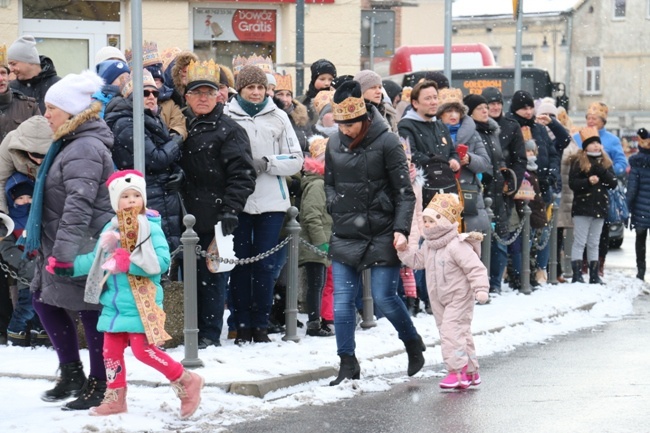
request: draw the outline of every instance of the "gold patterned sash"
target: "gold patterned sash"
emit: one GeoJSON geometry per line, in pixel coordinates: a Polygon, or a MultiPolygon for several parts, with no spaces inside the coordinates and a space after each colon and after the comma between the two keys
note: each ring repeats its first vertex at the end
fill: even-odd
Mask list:
{"type": "MultiPolygon", "coordinates": [[[[156,299],[157,287],[149,278],[141,276],[132,275],[127,272],[127,277],[143,324],[148,342],[158,346],[171,339],[171,336],[165,331],[164,327],[166,316],[165,312],[156,303],[156,299]]],[[[117,211],[117,217],[121,243],[122,247],[130,253],[134,251],[138,241],[138,221],[137,216],[140,210],[136,208],[117,211]]]]}

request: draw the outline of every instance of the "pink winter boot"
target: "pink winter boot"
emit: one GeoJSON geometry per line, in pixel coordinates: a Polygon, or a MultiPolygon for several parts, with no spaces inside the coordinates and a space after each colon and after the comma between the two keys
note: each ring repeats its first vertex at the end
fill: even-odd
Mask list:
{"type": "Polygon", "coordinates": [[[466,376],[461,372],[449,372],[447,376],[440,382],[439,386],[443,389],[454,389],[456,388],[461,389],[465,389],[469,387],[470,383],[466,376]]]}
{"type": "Polygon", "coordinates": [[[463,374],[466,376],[466,380],[469,382],[470,386],[477,386],[481,384],[481,379],[478,370],[477,370],[473,372],[467,372],[467,366],[466,366],[461,370],[461,374],[463,374]]]}
{"type": "Polygon", "coordinates": [[[171,382],[172,388],[181,401],[180,416],[181,419],[186,419],[192,416],[198,408],[201,399],[200,395],[201,389],[204,385],[204,379],[199,375],[190,371],[184,370],[183,374],[177,381],[171,382]]]}
{"type": "Polygon", "coordinates": [[[128,412],[127,411],[126,396],[126,387],[124,388],[119,388],[115,389],[107,388],[105,394],[104,398],[100,406],[92,407],[88,410],[91,416],[103,416],[128,412]]]}

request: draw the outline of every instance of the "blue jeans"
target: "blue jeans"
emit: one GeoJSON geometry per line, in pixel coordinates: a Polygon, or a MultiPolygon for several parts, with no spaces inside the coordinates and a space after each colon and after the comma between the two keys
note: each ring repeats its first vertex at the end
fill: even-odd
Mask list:
{"type": "Polygon", "coordinates": [[[501,290],[502,277],[507,264],[507,246],[502,244],[495,239],[493,239],[491,243],[490,271],[489,280],[489,284],[491,289],[501,290]]]}
{"type": "MultiPolygon", "coordinates": [[[[208,270],[205,258],[199,257],[197,261],[197,299],[198,315],[197,320],[199,332],[198,337],[218,341],[222,330],[226,292],[229,273],[212,273],[208,270]]],[[[206,250],[214,237],[213,233],[199,234],[199,244],[202,250],[206,250]]]]}
{"type": "Polygon", "coordinates": [[[536,265],[537,268],[546,270],[547,269],[550,257],[550,229],[547,227],[535,230],[537,235],[539,245],[540,244],[546,243],[546,246],[542,250],[537,250],[536,265]]]}
{"type": "MultiPolygon", "coordinates": [[[[336,331],[337,355],[354,355],[356,347],[355,343],[356,311],[355,300],[358,292],[362,286],[361,281],[361,273],[354,267],[334,261],[332,266],[334,289],[334,322],[336,331]]],[[[376,266],[371,268],[371,284],[373,300],[396,330],[400,339],[405,342],[418,338],[417,332],[404,304],[397,295],[397,287],[399,279],[399,266],[376,266]]]]}
{"type": "MultiPolygon", "coordinates": [[[[14,310],[8,325],[7,330],[16,333],[27,331],[27,324],[34,319],[39,326],[40,322],[32,304],[32,295],[29,288],[25,286],[25,288],[18,290],[18,301],[16,307],[14,310]]],[[[33,329],[41,327],[32,325],[33,329]]]]}
{"type": "MultiPolygon", "coordinates": [[[[249,264],[238,265],[231,271],[230,284],[230,295],[232,299],[234,317],[237,328],[268,328],[269,319],[273,298],[273,291],[276,273],[276,253],[263,259],[249,264]]],[[[239,213],[239,225],[234,233],[234,250],[237,258],[241,259],[254,257],[269,250],[278,245],[280,232],[283,224],[285,213],[281,212],[270,212],[256,215],[244,213],[239,213]]]]}

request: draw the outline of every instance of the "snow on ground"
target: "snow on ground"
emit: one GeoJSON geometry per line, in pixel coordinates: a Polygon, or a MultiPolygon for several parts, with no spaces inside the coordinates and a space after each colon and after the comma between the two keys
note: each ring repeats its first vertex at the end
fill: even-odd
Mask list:
{"type": "MultiPolygon", "coordinates": [[[[0,419],[0,432],[19,431],[23,433],[158,432],[193,432],[226,430],[229,425],[265,416],[275,410],[287,410],[304,405],[322,405],[359,394],[386,390],[395,383],[430,377],[442,377],[444,373],[438,340],[439,336],[432,316],[422,313],[414,319],[415,325],[429,347],[425,353],[426,363],[424,370],[410,380],[405,373],[407,362],[405,353],[390,357],[379,356],[404,349],[386,318],[378,320],[375,328],[357,331],[357,354],[362,367],[361,380],[345,382],[337,387],[328,387],[329,378],[275,391],[261,399],[226,393],[218,384],[266,379],[327,366],[338,366],[335,338],[304,337],[304,329],[299,330],[300,343],[283,342],[278,334],[272,335],[273,343],[236,347],[231,340],[224,340],[224,346],[198,352],[206,367],[198,370],[206,379],[201,407],[189,421],[179,421],[177,416],[179,403],[169,386],[159,373],[141,364],[126,350],[128,379],[135,382],[147,381],[161,383],[156,387],[130,384],[128,396],[129,413],[101,418],[89,417],[86,412],[65,412],[60,410],[60,404],[42,402],[38,396],[53,384],[41,376],[55,376],[57,362],[53,350],[0,347],[0,405],[3,409],[0,419]]],[[[505,289],[503,295],[494,299],[489,305],[476,307],[473,328],[478,357],[511,350],[521,345],[538,343],[584,328],[596,327],[632,312],[632,302],[646,287],[644,283],[634,278],[630,269],[607,272],[605,286],[578,284],[546,285],[528,297],[505,289]],[[594,304],[587,312],[576,308],[594,304]]],[[[177,360],[183,359],[184,353],[182,347],[167,351],[177,360]]],[[[483,377],[485,386],[489,386],[489,377],[483,377]]],[[[610,259],[616,267],[616,254],[610,259]]],[[[82,359],[88,365],[86,351],[82,359]]]]}

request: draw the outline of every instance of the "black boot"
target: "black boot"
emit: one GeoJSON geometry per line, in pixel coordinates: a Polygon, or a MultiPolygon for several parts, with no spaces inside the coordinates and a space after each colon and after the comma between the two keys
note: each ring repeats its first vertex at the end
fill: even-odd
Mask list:
{"type": "Polygon", "coordinates": [[[572,283],[577,283],[575,282],[583,283],[585,282],[582,276],[582,260],[575,260],[571,262],[573,272],[572,283]]]}
{"type": "Polygon", "coordinates": [[[589,264],[589,284],[598,284],[605,285],[604,281],[601,280],[599,274],[599,261],[590,261],[589,264]]]}
{"type": "Polygon", "coordinates": [[[637,264],[637,273],[636,278],[641,279],[639,280],[644,280],[646,268],[645,262],[642,264],[637,264]]]}
{"type": "Polygon", "coordinates": [[[267,328],[254,328],[252,331],[252,338],[253,342],[260,343],[270,343],[271,341],[268,336],[268,332],[267,328]]]}
{"type": "Polygon", "coordinates": [[[329,386],[335,386],[342,382],[343,380],[348,379],[360,379],[360,367],[358,361],[354,355],[339,355],[341,359],[340,368],[338,375],[336,379],[330,382],[329,386]]]}
{"type": "Polygon", "coordinates": [[[424,366],[424,361],[423,352],[427,349],[423,342],[421,336],[418,335],[415,339],[404,342],[407,354],[408,354],[408,365],[407,372],[408,376],[412,376],[416,374],[424,366]]]}
{"type": "Polygon", "coordinates": [[[237,331],[237,335],[235,339],[234,344],[241,346],[252,341],[252,329],[250,328],[238,328],[237,331]]]}
{"type": "Polygon", "coordinates": [[[41,396],[41,400],[49,402],[54,402],[66,399],[70,397],[74,397],[78,396],[86,380],[86,377],[83,370],[83,366],[81,362],[70,362],[72,363],[60,364],[60,375],[54,388],[45,392],[41,396]]]}
{"type": "Polygon", "coordinates": [[[335,335],[329,328],[322,327],[320,320],[313,321],[307,321],[307,328],[306,335],[316,337],[330,337],[335,335]]]}
{"type": "Polygon", "coordinates": [[[87,410],[93,407],[99,406],[101,404],[105,394],[107,385],[106,381],[98,379],[92,376],[89,376],[79,394],[78,398],[65,404],[61,409],[66,411],[77,410],[87,410]]]}

